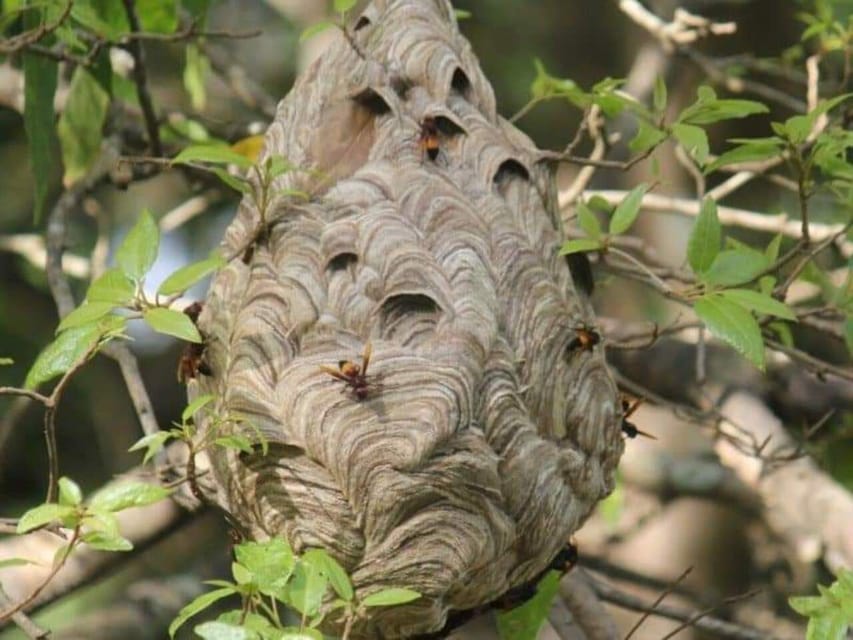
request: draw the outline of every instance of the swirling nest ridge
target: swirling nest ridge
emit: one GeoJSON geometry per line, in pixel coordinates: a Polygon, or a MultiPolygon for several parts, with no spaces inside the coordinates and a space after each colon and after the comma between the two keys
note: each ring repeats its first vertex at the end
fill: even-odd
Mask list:
{"type": "Polygon", "coordinates": [[[299,169],[276,178],[277,195],[262,222],[254,200],[245,198],[223,241],[225,254],[238,255],[216,276],[200,320],[212,374],[193,381],[190,394],[215,393],[218,411],[248,416],[270,443],[269,454],[240,455],[220,448],[211,451],[217,500],[257,539],[282,534],[298,549],[323,546],[348,570],[360,597],[390,585],[418,590],[424,597],[408,605],[377,609],[356,632],[360,637],[404,637],[441,629],[450,611],[473,609],[538,576],[610,488],[622,447],[618,396],[599,345],[591,350],[569,348],[577,327],[594,323],[589,301],[576,289],[565,259],[559,255],[561,236],[551,169],[539,161],[532,141],[496,113],[494,95],[445,0],[373,1],[349,26],[349,38],[342,37],[298,79],[266,134],[263,157],[282,156],[299,169]],[[319,366],[358,359],[368,341],[373,347],[368,398],[361,400],[319,366]],[[422,123],[429,117],[439,124],[439,155],[431,159],[418,142],[422,123]],[[284,189],[308,191],[307,202],[284,189]]]}

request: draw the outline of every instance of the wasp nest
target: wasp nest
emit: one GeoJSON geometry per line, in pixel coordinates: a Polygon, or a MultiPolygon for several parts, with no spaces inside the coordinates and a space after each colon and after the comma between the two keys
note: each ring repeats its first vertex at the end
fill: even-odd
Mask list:
{"type": "Polygon", "coordinates": [[[587,298],[576,290],[565,258],[559,255],[561,234],[552,173],[528,138],[496,113],[495,98],[446,0],[378,0],[369,5],[335,44],[295,83],[266,135],[263,158],[284,158],[295,168],[276,177],[271,188],[246,197],[224,240],[225,253],[234,257],[216,278],[199,321],[212,376],[199,376],[192,390],[217,394],[218,410],[246,415],[269,442],[269,454],[240,455],[217,448],[211,451],[216,500],[255,538],[283,535],[298,549],[323,546],[349,571],[359,597],[385,587],[410,587],[424,596],[408,605],[374,609],[355,635],[398,639],[441,629],[451,612],[473,609],[538,576],[612,486],[614,470],[622,451],[618,394],[596,341],[578,340],[578,329],[594,323],[587,298]],[[368,344],[373,351],[366,377],[358,371],[368,344]]]}

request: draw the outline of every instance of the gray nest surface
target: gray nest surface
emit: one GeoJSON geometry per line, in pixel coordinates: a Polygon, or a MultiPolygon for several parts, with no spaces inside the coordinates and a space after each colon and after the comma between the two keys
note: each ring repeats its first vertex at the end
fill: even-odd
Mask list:
{"type": "Polygon", "coordinates": [[[540,162],[533,142],[497,114],[493,92],[445,0],[374,1],[294,86],[266,134],[263,158],[282,156],[299,169],[276,178],[274,197],[262,216],[255,198],[245,198],[223,241],[225,253],[235,257],[216,277],[199,321],[212,374],[191,382],[191,394],[215,393],[217,414],[240,413],[252,421],[271,445],[268,454],[241,455],[215,446],[209,451],[215,484],[211,496],[255,538],[284,535],[297,550],[324,547],[346,568],[360,597],[385,587],[407,587],[424,595],[408,605],[375,609],[354,631],[357,637],[399,638],[442,629],[450,612],[477,608],[539,575],[613,484],[613,473],[623,449],[618,392],[604,362],[602,347],[577,348],[576,329],[594,322],[588,299],[576,290],[565,258],[559,255],[561,233],[551,168],[540,162]],[[367,343],[373,346],[366,399],[321,369],[347,359],[358,363],[367,343]],[[422,146],[423,123],[436,122],[439,147],[434,159],[422,146]],[[304,190],[307,200],[287,190],[304,190]]]}

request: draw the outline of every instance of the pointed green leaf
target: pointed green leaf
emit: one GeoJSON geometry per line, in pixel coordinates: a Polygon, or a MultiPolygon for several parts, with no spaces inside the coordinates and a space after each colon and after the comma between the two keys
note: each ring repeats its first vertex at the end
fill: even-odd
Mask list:
{"type": "Polygon", "coordinates": [[[698,164],[703,165],[707,159],[709,152],[709,144],[707,135],[703,128],[693,125],[681,123],[677,123],[671,126],[673,134],[678,141],[691,157],[695,159],[698,164]]]}
{"type": "Polygon", "coordinates": [[[662,114],[666,108],[667,102],[667,87],[663,76],[658,75],[656,79],[653,95],[653,107],[656,113],[662,114]]]}
{"type": "Polygon", "coordinates": [[[559,588],[560,574],[556,571],[549,571],[537,586],[536,594],[522,605],[509,611],[498,614],[497,621],[498,630],[502,640],[536,640],[541,626],[547,619],[551,606],[559,588]]]}
{"type": "Polygon", "coordinates": [[[225,260],[219,254],[201,261],[196,262],[179,269],[166,278],[160,286],[157,294],[166,296],[185,291],[212,273],[226,264],[225,260]]]}
{"type": "Polygon", "coordinates": [[[189,164],[195,162],[201,162],[213,164],[233,164],[244,169],[248,169],[252,164],[251,160],[237,152],[233,151],[229,146],[221,145],[202,144],[187,147],[172,159],[172,164],[189,164]]]}
{"type": "Polygon", "coordinates": [[[583,252],[594,251],[601,249],[601,241],[588,238],[569,240],[568,242],[564,243],[560,250],[560,255],[566,255],[583,252]]]}
{"type": "Polygon", "coordinates": [[[756,291],[744,289],[728,289],[719,293],[724,297],[754,312],[765,315],[770,315],[793,321],[797,320],[796,316],[792,310],[785,304],[768,295],[763,294],[756,291]]]}
{"type": "Polygon", "coordinates": [[[12,558],[8,558],[0,560],[0,570],[6,568],[18,566],[36,565],[39,563],[23,558],[19,558],[16,557],[12,558]]]}
{"type": "Polygon", "coordinates": [[[720,250],[722,230],[718,217],[716,203],[712,198],[706,197],[703,201],[699,215],[689,237],[687,252],[688,262],[695,273],[702,274],[712,265],[720,250]]]}
{"type": "Polygon", "coordinates": [[[757,367],[763,371],[765,367],[765,357],[764,346],[759,325],[750,312],[738,304],[724,298],[719,294],[709,294],[697,301],[694,306],[695,312],[713,335],[728,343],[757,367]]]}
{"type": "Polygon", "coordinates": [[[136,10],[141,26],[144,31],[167,34],[175,33],[178,24],[177,5],[177,0],[134,0],[136,10]]]}
{"type": "Polygon", "coordinates": [[[100,155],[103,125],[105,120],[110,99],[109,95],[94,76],[85,68],[77,67],[73,74],[65,107],[59,120],[57,127],[65,170],[63,181],[66,187],[72,185],[85,176],[100,155]]]}
{"type": "MultiPolygon", "coordinates": [[[[47,57],[24,52],[22,56],[23,64],[25,100],[24,105],[24,126],[28,141],[29,160],[35,188],[34,211],[34,222],[38,224],[46,203],[51,177],[56,173],[58,166],[56,148],[56,133],[54,105],[54,96],[57,88],[58,68],[57,62],[47,57]]],[[[24,29],[29,30],[38,28],[43,14],[39,9],[24,12],[24,29]]],[[[50,46],[52,38],[48,37],[42,40],[41,45],[50,46]]]]}
{"type": "Polygon", "coordinates": [[[246,194],[250,193],[252,188],[250,182],[244,178],[230,174],[228,171],[220,167],[212,166],[207,169],[215,175],[228,187],[240,193],[246,194]]]}
{"type": "Polygon", "coordinates": [[[156,332],[173,336],[186,341],[196,343],[202,343],[202,339],[195,325],[187,315],[181,312],[161,307],[144,310],[143,317],[147,324],[156,332]]]}
{"type": "Polygon", "coordinates": [[[245,542],[235,547],[235,553],[237,560],[253,574],[255,583],[261,592],[267,595],[277,596],[287,583],[295,567],[295,556],[289,544],[282,538],[274,538],[263,542],[245,542]]]}
{"type": "Polygon", "coordinates": [[[629,147],[630,151],[634,153],[643,153],[655,147],[669,136],[666,132],[650,124],[642,119],[639,123],[637,132],[630,142],[629,147]]]}
{"type": "Polygon", "coordinates": [[[165,444],[169,439],[174,437],[170,432],[164,431],[158,431],[158,432],[147,435],[136,442],[128,451],[134,451],[146,449],[143,460],[143,464],[146,463],[163,448],[165,444]]]}
{"type": "MultiPolygon", "coordinates": [[[[260,640],[261,636],[256,632],[239,625],[216,621],[210,621],[201,624],[194,627],[194,632],[204,640],[260,640]]],[[[279,633],[276,637],[280,637],[279,633]]]]}
{"type": "Polygon", "coordinates": [[[14,364],[14,360],[12,358],[4,357],[0,357],[0,366],[8,366],[14,364]]]}
{"type": "Polygon", "coordinates": [[[133,301],[135,294],[135,287],[132,281],[118,268],[113,268],[106,271],[97,279],[91,283],[85,298],[91,303],[105,302],[118,306],[127,305],[133,301]]]}
{"type": "Polygon", "coordinates": [[[125,552],[133,549],[133,545],[130,541],[118,534],[113,535],[102,531],[91,531],[82,535],[81,540],[94,550],[114,552],[125,552]]]}
{"type": "Polygon", "coordinates": [[[311,563],[315,564],[319,570],[325,574],[334,590],[340,598],[346,601],[352,601],[354,594],[353,588],[347,573],[341,565],[324,550],[320,549],[310,549],[302,555],[301,562],[311,563]]]}
{"type": "Polygon", "coordinates": [[[334,0],[334,8],[335,12],[340,13],[345,13],[351,9],[355,4],[357,0],[334,0]]]}
{"type": "Polygon", "coordinates": [[[66,477],[61,477],[58,482],[59,494],[59,504],[64,505],[76,505],[82,503],[82,493],[80,487],[73,481],[66,477]]]}
{"type": "Polygon", "coordinates": [[[372,593],[361,600],[361,604],[367,607],[388,606],[403,604],[419,599],[421,596],[420,592],[404,588],[388,588],[372,593]]]}
{"type": "Polygon", "coordinates": [[[206,394],[196,398],[186,406],[182,413],[182,423],[186,424],[199,411],[204,407],[215,399],[215,396],[211,394],[206,394]]]}
{"type": "Polygon", "coordinates": [[[214,445],[236,450],[246,453],[252,453],[253,449],[252,445],[248,438],[240,435],[233,434],[216,438],[213,442],[214,445]]]}
{"type": "Polygon", "coordinates": [[[643,198],[648,189],[648,185],[641,184],[630,191],[618,205],[614,211],[609,228],[610,233],[616,235],[623,233],[629,229],[636,219],[639,213],[643,198]]]}
{"type": "Polygon", "coordinates": [[[762,161],[778,157],[783,151],[782,140],[778,138],[778,142],[758,142],[742,144],[722,154],[718,158],[707,165],[704,170],[706,174],[714,171],[724,166],[741,163],[762,161]]]}
{"type": "Polygon", "coordinates": [[[108,314],[115,308],[115,304],[111,302],[85,302],[80,306],[64,317],[57,328],[57,333],[64,330],[85,325],[98,320],[108,314]]]}
{"type": "Polygon", "coordinates": [[[316,23],[303,30],[299,38],[300,43],[307,40],[332,27],[335,26],[334,23],[327,21],[321,21],[323,22],[316,23]]]}
{"type": "Polygon", "coordinates": [[[136,223],[131,229],[116,252],[116,262],[121,271],[134,281],[142,280],[153,264],[157,257],[159,246],[159,230],[153,218],[148,210],[144,209],[141,213],[136,223]]]}
{"type": "Polygon", "coordinates": [[[719,253],[708,270],[700,274],[702,280],[710,284],[725,286],[732,286],[752,281],[759,274],[769,266],[767,259],[764,254],[753,250],[741,249],[730,249],[719,253]]]}
{"type": "Polygon", "coordinates": [[[124,319],[116,316],[110,316],[97,322],[66,330],[59,334],[39,355],[27,375],[25,382],[25,388],[34,388],[64,373],[73,367],[85,357],[97,344],[101,338],[111,336],[121,332],[124,326],[124,319]]]}
{"type": "Polygon", "coordinates": [[[71,516],[75,513],[75,507],[72,505],[62,505],[54,503],[46,503],[31,509],[24,513],[18,521],[16,532],[20,534],[26,533],[32,530],[58,520],[63,520],[71,516]]]}
{"type": "Polygon", "coordinates": [[[144,506],[157,502],[169,496],[171,491],[160,486],[146,483],[132,481],[110,484],[92,496],[90,503],[92,508],[111,512],[117,512],[128,508],[144,506]]]}
{"type": "Polygon", "coordinates": [[[299,561],[296,566],[292,577],[287,586],[288,596],[287,603],[304,616],[312,616],[318,613],[328,586],[328,578],[317,567],[299,561]]]}
{"type": "Polygon", "coordinates": [[[208,58],[196,44],[191,43],[186,46],[185,53],[186,57],[183,75],[183,84],[190,98],[193,109],[200,112],[204,110],[206,103],[206,81],[210,68],[210,63],[208,58]]]}
{"type": "Polygon", "coordinates": [[[579,202],[577,206],[578,222],[580,227],[590,239],[597,240],[602,236],[602,229],[599,221],[596,215],[585,202],[579,202]]]}
{"type": "Polygon", "coordinates": [[[169,634],[170,638],[174,638],[176,631],[189,619],[223,598],[227,597],[236,593],[235,587],[224,587],[201,595],[182,608],[178,615],[172,622],[169,627],[169,634]]]}

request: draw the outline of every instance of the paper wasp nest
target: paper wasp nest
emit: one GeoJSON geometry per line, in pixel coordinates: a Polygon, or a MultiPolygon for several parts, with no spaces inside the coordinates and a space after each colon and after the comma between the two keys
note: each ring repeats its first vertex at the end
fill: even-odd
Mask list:
{"type": "Polygon", "coordinates": [[[298,550],[323,546],[349,571],[359,597],[385,587],[410,587],[424,596],[411,604],[377,609],[355,630],[358,637],[399,638],[442,629],[450,612],[476,608],[537,577],[609,490],[622,449],[619,400],[600,347],[578,348],[575,329],[594,322],[587,299],[575,289],[565,258],[558,255],[561,238],[551,169],[536,160],[536,148],[527,137],[497,114],[493,93],[445,0],[375,0],[349,27],[350,41],[342,37],[302,76],[282,103],[267,133],[263,157],[282,156],[299,169],[279,176],[262,225],[257,202],[246,196],[224,240],[225,252],[236,256],[216,277],[199,322],[207,344],[205,358],[214,375],[198,377],[192,392],[216,393],[219,413],[238,412],[253,420],[270,444],[268,454],[241,455],[218,447],[211,449],[217,500],[256,538],[283,534],[298,550]],[[358,364],[368,341],[373,348],[366,399],[320,368],[348,359],[358,364]],[[284,190],[305,190],[307,200],[284,190]]]}

